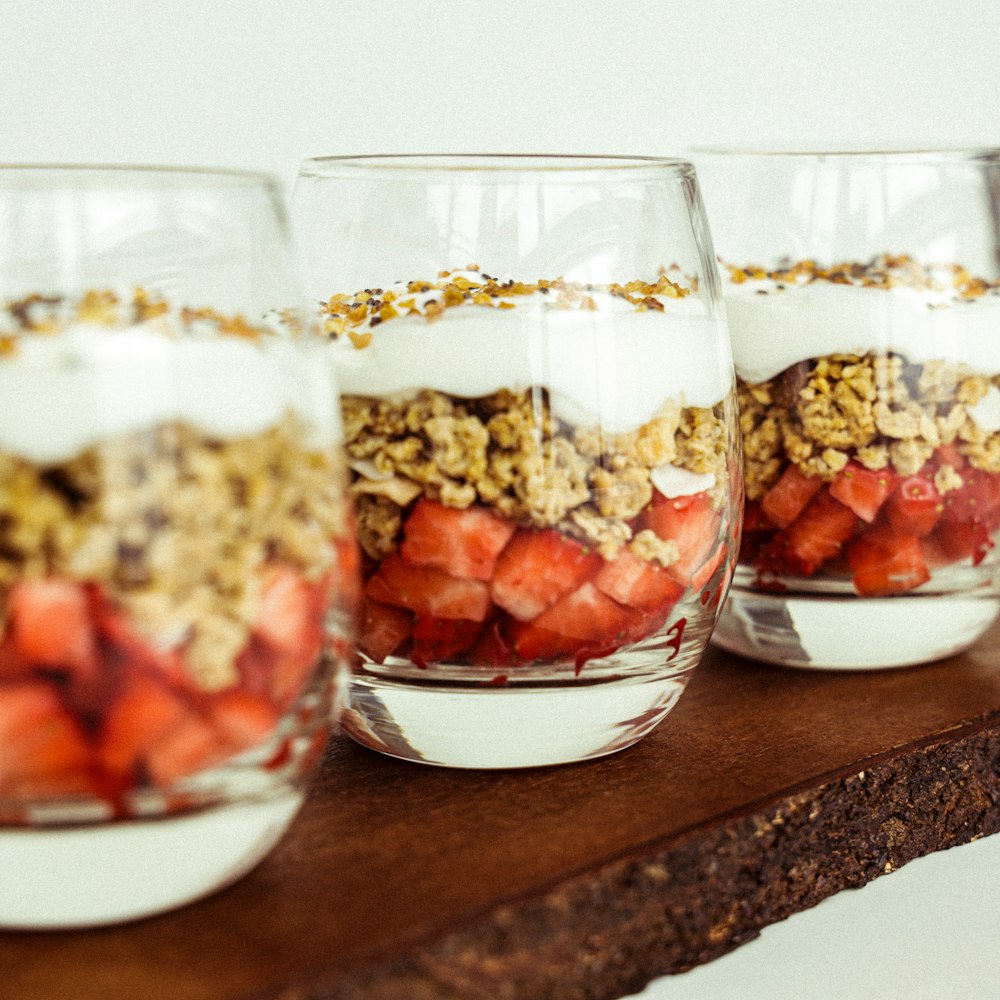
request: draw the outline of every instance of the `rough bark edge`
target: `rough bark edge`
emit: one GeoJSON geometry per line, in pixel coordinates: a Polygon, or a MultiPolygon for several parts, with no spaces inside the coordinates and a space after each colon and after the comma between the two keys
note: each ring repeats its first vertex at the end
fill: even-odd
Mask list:
{"type": "Polygon", "coordinates": [[[761,930],[844,889],[862,886],[918,857],[1000,831],[1000,729],[990,728],[961,738],[910,750],[842,779],[787,797],[771,808],[682,838],[643,858],[616,861],[567,882],[543,896],[504,905],[464,927],[366,969],[295,984],[257,995],[268,1000],[609,1000],[642,990],[652,979],[706,963],[758,936],[761,930]]]}

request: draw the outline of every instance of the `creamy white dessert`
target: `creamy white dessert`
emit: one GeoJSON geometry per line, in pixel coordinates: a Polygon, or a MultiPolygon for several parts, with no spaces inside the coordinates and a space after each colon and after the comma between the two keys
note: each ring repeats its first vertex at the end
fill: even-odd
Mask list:
{"type": "Polygon", "coordinates": [[[987,287],[958,268],[921,269],[909,262],[893,267],[890,259],[881,258],[852,272],[841,266],[825,270],[804,264],[768,274],[757,268],[730,268],[725,288],[726,308],[737,375],[749,383],[765,382],[798,362],[833,354],[897,353],[915,364],[941,359],[964,365],[978,373],[991,375],[1000,371],[1000,289],[987,287]]]}
{"type": "Polygon", "coordinates": [[[208,315],[162,313],[139,323],[104,322],[69,314],[48,319],[52,329],[30,329],[7,334],[0,324],[0,410],[0,451],[41,463],[61,462],[110,437],[175,421],[187,423],[210,435],[231,439],[256,434],[276,425],[287,413],[294,413],[306,428],[310,443],[323,448],[339,438],[339,419],[334,405],[329,372],[303,345],[245,324],[240,332],[220,336],[219,322],[208,315]]]}
{"type": "MultiPolygon", "coordinates": [[[[343,393],[401,397],[428,388],[456,397],[477,398],[505,389],[518,393],[534,386],[546,387],[553,415],[574,424],[596,426],[611,434],[630,432],[653,418],[668,399],[685,406],[710,407],[723,399],[733,386],[732,358],[723,320],[710,314],[703,300],[665,278],[643,290],[546,282],[529,286],[491,278],[477,271],[455,271],[436,284],[458,288],[472,300],[447,303],[444,289],[413,282],[370,291],[371,300],[380,305],[359,310],[356,322],[347,314],[335,314],[327,324],[331,333],[348,333],[334,342],[338,382],[343,393]]],[[[347,305],[347,297],[334,297],[329,306],[347,305]]]]}

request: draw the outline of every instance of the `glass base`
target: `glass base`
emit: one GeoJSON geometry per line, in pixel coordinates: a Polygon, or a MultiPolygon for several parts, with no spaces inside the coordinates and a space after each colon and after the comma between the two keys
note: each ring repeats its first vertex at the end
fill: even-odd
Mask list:
{"type": "Polygon", "coordinates": [[[1000,598],[935,594],[864,599],[855,595],[827,593],[768,593],[733,585],[712,639],[721,648],[742,656],[784,666],[833,670],[863,670],[902,667],[934,661],[967,650],[986,630],[1000,614],[1000,598]]]}
{"type": "Polygon", "coordinates": [[[391,756],[441,766],[490,769],[531,767],[568,763],[606,755],[630,746],[652,730],[673,707],[686,685],[687,671],[667,677],[621,679],[547,686],[521,684],[502,687],[469,686],[450,683],[419,683],[361,673],[352,680],[342,726],[356,741],[391,756]]]}
{"type": "Polygon", "coordinates": [[[263,800],[222,806],[183,816],[58,828],[8,828],[0,830],[0,928],[47,929],[95,926],[141,918],[181,906],[236,881],[264,858],[285,832],[302,803],[305,793],[295,790],[263,800]]]}

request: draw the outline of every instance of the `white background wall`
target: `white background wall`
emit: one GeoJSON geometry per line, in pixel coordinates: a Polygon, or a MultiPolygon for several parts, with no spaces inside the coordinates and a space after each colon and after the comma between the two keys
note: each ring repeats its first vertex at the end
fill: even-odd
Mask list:
{"type": "MultiPolygon", "coordinates": [[[[372,152],[467,151],[671,154],[696,143],[840,148],[1000,144],[1000,0],[662,0],[510,0],[506,2],[366,0],[0,0],[0,162],[62,161],[220,165],[272,170],[290,189],[299,159],[310,155],[372,152]]],[[[941,997],[964,969],[961,993],[971,998],[969,975],[983,984],[983,997],[996,997],[995,904],[1000,888],[995,861],[983,869],[970,849],[949,853],[943,885],[961,885],[972,917],[967,927],[940,915],[943,889],[917,872],[795,919],[763,940],[688,976],[651,987],[648,998],[696,996],[701,1000],[799,997],[800,974],[782,964],[790,955],[830,980],[826,997],[941,997]],[[887,970],[880,952],[838,951],[852,933],[898,951],[917,942],[924,991],[887,970]],[[902,929],[891,908],[877,902],[892,885],[909,912],[926,915],[925,936],[902,929]],[[830,966],[815,959],[840,955],[830,966]]]]}
{"type": "Polygon", "coordinates": [[[0,161],[148,162],[240,166],[273,170],[290,187],[298,161],[306,155],[364,152],[465,151],[600,152],[669,154],[696,143],[862,146],[1000,144],[1000,4],[995,0],[662,0],[449,0],[357,0],[0,0],[0,161]]]}

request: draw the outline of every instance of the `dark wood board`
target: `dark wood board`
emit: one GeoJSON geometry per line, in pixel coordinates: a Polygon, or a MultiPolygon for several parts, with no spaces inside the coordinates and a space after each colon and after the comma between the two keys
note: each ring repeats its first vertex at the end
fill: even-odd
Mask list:
{"type": "Polygon", "coordinates": [[[0,996],[6,1000],[334,1000],[546,1000],[608,1000],[639,989],[651,978],[710,960],[756,935],[762,927],[927,853],[1000,830],[1000,626],[967,654],[927,666],[879,672],[830,673],[781,670],[710,650],[672,715],[639,745],[602,760],[556,768],[498,772],[455,771],[397,762],[335,737],[307,805],[284,841],[256,870],[230,889],[170,914],[119,927],[71,932],[0,933],[0,996]]]}

